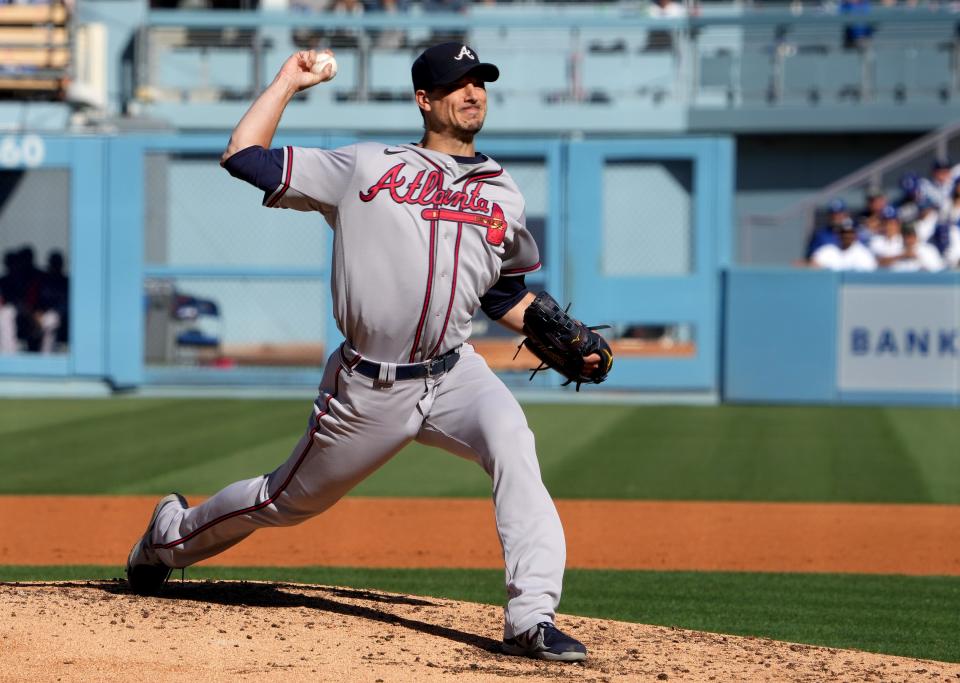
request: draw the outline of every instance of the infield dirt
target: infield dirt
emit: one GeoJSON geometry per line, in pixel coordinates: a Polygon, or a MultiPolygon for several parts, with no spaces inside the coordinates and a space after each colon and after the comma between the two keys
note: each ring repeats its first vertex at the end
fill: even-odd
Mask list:
{"type": "Polygon", "coordinates": [[[582,664],[549,663],[505,656],[499,652],[501,615],[499,607],[362,590],[295,584],[291,583],[171,582],[163,599],[132,596],[121,582],[0,584],[0,647],[4,654],[0,681],[212,681],[268,679],[386,683],[401,681],[491,681],[513,678],[534,681],[825,681],[960,681],[960,666],[946,663],[578,617],[558,617],[558,625],[587,644],[591,656],[582,664]]]}
{"type": "MultiPolygon", "coordinates": [[[[0,584],[0,681],[82,681],[285,680],[394,682],[433,680],[490,681],[502,679],[592,681],[646,680],[721,681],[959,681],[960,665],[578,617],[559,617],[558,625],[587,644],[591,654],[585,664],[557,664],[507,657],[499,652],[502,618],[499,607],[362,590],[292,584],[173,581],[162,599],[131,596],[122,582],[0,584]]],[[[568,539],[570,567],[724,570],[821,571],[960,575],[960,506],[646,502],[628,501],[557,501],[568,539]]],[[[266,529],[210,562],[221,565],[452,567],[502,567],[489,500],[347,498],[328,512],[296,528],[266,529]]],[[[0,497],[0,564],[105,564],[120,567],[156,502],[152,497],[36,497],[0,497]]]]}

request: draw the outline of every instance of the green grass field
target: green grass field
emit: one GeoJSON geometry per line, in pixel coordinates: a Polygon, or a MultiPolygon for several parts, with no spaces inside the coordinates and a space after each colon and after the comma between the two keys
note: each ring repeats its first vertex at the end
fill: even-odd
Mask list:
{"type": "MultiPolygon", "coordinates": [[[[536,435],[543,476],[555,498],[887,502],[960,504],[960,412],[951,409],[826,407],[680,407],[540,405],[525,408],[536,435]]],[[[0,465],[6,475],[0,480],[0,494],[163,494],[175,489],[191,494],[210,494],[231,481],[270,471],[286,458],[306,425],[310,404],[303,401],[113,399],[81,401],[0,401],[0,465]]],[[[446,453],[413,444],[354,491],[365,496],[488,496],[489,482],[479,467],[446,453]]]]}
{"type": "MultiPolygon", "coordinates": [[[[568,405],[525,407],[536,434],[544,478],[556,498],[870,502],[960,504],[960,413],[952,409],[827,407],[654,407],[568,405]]],[[[174,489],[205,495],[236,479],[269,471],[286,457],[306,423],[311,405],[302,401],[108,399],[83,401],[0,401],[0,494],[162,494],[174,489]]],[[[563,612],[875,651],[960,662],[960,578],[802,574],[569,571],[561,608],[563,612]]],[[[192,568],[187,577],[252,578],[340,584],[496,603],[503,601],[502,571],[192,568]]],[[[479,467],[445,453],[412,445],[357,489],[356,494],[371,496],[488,496],[489,483],[479,467]]],[[[0,567],[0,579],[108,578],[120,575],[120,567],[0,567]]]]}

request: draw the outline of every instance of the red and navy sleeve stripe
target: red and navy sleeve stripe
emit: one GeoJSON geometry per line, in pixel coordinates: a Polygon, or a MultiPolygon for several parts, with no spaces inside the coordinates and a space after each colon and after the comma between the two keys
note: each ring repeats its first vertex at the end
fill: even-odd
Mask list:
{"type": "Polygon", "coordinates": [[[288,146],[280,150],[283,154],[283,166],[282,183],[278,183],[279,187],[276,185],[272,186],[274,189],[273,194],[265,197],[264,205],[268,207],[276,207],[289,188],[291,180],[293,163],[293,148],[288,146]]]}
{"type": "Polygon", "coordinates": [[[532,272],[539,270],[541,266],[541,262],[538,262],[530,266],[526,266],[517,268],[503,269],[501,271],[501,275],[517,275],[532,272]]]}

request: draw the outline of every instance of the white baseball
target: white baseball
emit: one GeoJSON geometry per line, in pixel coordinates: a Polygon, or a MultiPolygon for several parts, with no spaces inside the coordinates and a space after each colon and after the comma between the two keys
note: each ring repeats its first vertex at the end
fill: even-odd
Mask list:
{"type": "Polygon", "coordinates": [[[333,55],[323,53],[317,55],[315,62],[311,68],[311,72],[318,75],[322,75],[325,67],[329,64],[331,65],[330,74],[327,80],[331,80],[336,76],[338,69],[337,62],[333,55]]]}

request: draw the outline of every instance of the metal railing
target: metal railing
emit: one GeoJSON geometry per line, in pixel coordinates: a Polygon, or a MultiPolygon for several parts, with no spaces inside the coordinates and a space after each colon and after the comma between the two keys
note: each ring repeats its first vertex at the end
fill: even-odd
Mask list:
{"type": "Polygon", "coordinates": [[[465,14],[367,14],[359,16],[270,12],[152,11],[138,34],[135,52],[135,84],[127,98],[142,101],[227,100],[254,96],[286,55],[298,48],[331,47],[350,64],[350,74],[335,85],[335,102],[391,101],[409,96],[406,81],[391,92],[378,86],[398,71],[396,60],[407,62],[428,43],[450,38],[469,41],[486,57],[510,66],[510,77],[496,90],[505,97],[523,96],[544,103],[616,104],[625,102],[674,103],[695,107],[816,106],[827,103],[909,103],[918,99],[943,103],[960,96],[960,14],[946,7],[909,10],[880,8],[867,15],[845,15],[830,11],[748,10],[741,7],[704,8],[700,15],[674,19],[653,18],[636,7],[610,6],[544,8],[520,4],[515,7],[478,7],[465,14]],[[179,74],[169,69],[177,53],[192,52],[195,65],[179,74]],[[869,38],[851,42],[848,28],[868,25],[869,38]],[[214,54],[233,51],[234,64],[215,63],[214,54]],[[238,70],[247,75],[239,83],[238,70]]]}

